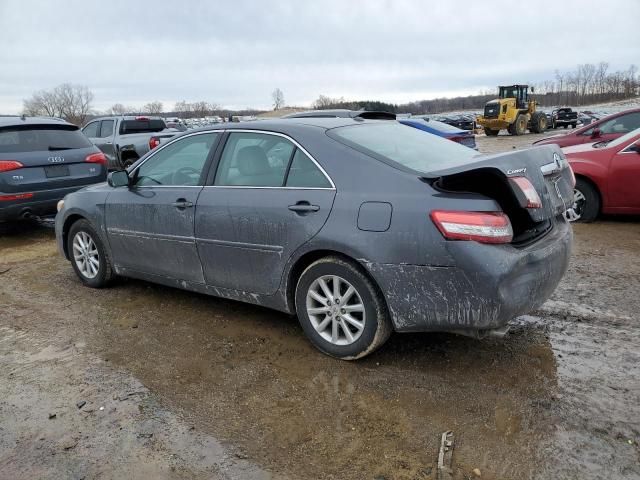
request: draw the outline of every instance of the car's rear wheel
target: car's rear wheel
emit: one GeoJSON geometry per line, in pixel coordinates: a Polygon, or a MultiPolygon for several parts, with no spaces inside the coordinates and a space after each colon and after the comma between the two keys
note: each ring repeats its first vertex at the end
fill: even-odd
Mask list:
{"type": "Polygon", "coordinates": [[[338,257],[331,256],[320,259],[309,266],[301,275],[296,288],[295,299],[297,314],[302,327],[310,341],[320,350],[329,355],[346,360],[361,358],[376,350],[387,340],[392,331],[391,321],[382,295],[373,283],[357,264],[338,257]]]}
{"type": "Polygon", "coordinates": [[[114,275],[109,256],[100,238],[95,230],[87,220],[79,220],[71,226],[67,239],[67,246],[73,269],[82,282],[86,285],[95,288],[100,288],[104,286],[112,279],[114,275]]]}
{"type": "Polygon", "coordinates": [[[574,191],[574,201],[571,209],[567,212],[566,217],[569,221],[576,221],[588,223],[594,221],[598,216],[600,208],[600,198],[595,188],[589,183],[582,179],[577,179],[574,191]]]}

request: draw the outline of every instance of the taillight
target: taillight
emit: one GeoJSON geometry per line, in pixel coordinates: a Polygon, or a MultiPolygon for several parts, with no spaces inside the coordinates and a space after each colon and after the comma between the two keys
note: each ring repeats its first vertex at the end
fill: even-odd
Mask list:
{"type": "Polygon", "coordinates": [[[89,155],[85,158],[85,162],[90,163],[96,163],[101,164],[106,166],[107,164],[107,160],[106,156],[102,153],[101,152],[99,153],[94,153],[89,155]]]}
{"type": "Polygon", "coordinates": [[[23,167],[24,165],[21,163],[17,161],[11,160],[0,160],[0,172],[5,172],[15,170],[23,167]]]}
{"type": "Polygon", "coordinates": [[[155,148],[160,145],[160,139],[156,137],[151,137],[149,140],[149,146],[151,150],[155,148]]]}
{"type": "Polygon", "coordinates": [[[503,212],[478,212],[456,211],[436,210],[431,212],[430,216],[432,220],[444,237],[450,240],[470,240],[482,243],[498,244],[499,243],[510,243],[513,237],[513,231],[508,217],[503,212]]]}
{"type": "Polygon", "coordinates": [[[519,176],[509,178],[509,181],[517,186],[522,192],[524,194],[527,201],[526,208],[532,209],[541,207],[542,203],[538,193],[533,185],[526,177],[519,176]]]}
{"type": "Polygon", "coordinates": [[[20,193],[18,194],[0,195],[0,201],[9,201],[27,199],[31,198],[35,195],[32,193],[20,193]]]}

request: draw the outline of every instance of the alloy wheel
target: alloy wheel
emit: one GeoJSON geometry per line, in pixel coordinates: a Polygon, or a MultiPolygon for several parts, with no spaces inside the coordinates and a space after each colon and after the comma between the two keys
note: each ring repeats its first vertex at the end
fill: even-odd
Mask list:
{"type": "Polygon", "coordinates": [[[584,195],[580,190],[574,189],[574,197],[572,207],[565,212],[565,216],[568,221],[572,222],[580,220],[583,214],[586,203],[586,199],[584,195]]]}
{"type": "Polygon", "coordinates": [[[90,279],[95,278],[98,273],[100,265],[100,258],[97,247],[90,235],[84,231],[78,231],[74,237],[72,244],[74,261],[80,272],[85,277],[90,279]]]}
{"type": "Polygon", "coordinates": [[[353,285],[340,276],[332,275],[326,275],[318,278],[311,283],[306,296],[306,307],[308,316],[313,327],[322,338],[335,345],[349,345],[357,341],[361,336],[365,326],[366,317],[365,308],[360,295],[353,285]]]}

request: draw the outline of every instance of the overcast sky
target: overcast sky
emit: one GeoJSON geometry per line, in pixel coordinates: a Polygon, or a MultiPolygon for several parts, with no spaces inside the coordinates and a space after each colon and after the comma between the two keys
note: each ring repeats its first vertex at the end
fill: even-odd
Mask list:
{"type": "Polygon", "coordinates": [[[279,86],[288,105],[308,105],[321,94],[356,99],[378,99],[395,103],[478,92],[502,84],[552,79],[554,70],[573,70],[578,63],[610,62],[610,70],[625,69],[632,63],[640,64],[640,0],[520,1],[353,0],[319,1],[304,0],[148,1],[63,1],[0,0],[0,113],[20,113],[23,99],[35,91],[66,82],[87,85],[95,95],[94,107],[102,111],[116,102],[135,107],[159,99],[168,111],[176,100],[205,100],[232,108],[271,107],[271,92],[279,86]]]}

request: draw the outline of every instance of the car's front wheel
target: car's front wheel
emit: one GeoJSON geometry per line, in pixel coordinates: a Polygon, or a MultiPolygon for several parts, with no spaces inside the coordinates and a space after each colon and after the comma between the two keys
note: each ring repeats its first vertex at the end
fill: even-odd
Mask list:
{"type": "Polygon", "coordinates": [[[566,218],[570,221],[578,221],[587,223],[592,222],[597,218],[600,208],[600,198],[598,193],[593,186],[583,179],[578,178],[574,190],[574,201],[571,209],[567,211],[566,218]]]}
{"type": "Polygon", "coordinates": [[[100,288],[104,286],[111,280],[114,275],[109,256],[100,238],[95,230],[87,220],[78,220],[71,227],[67,239],[67,246],[73,269],[82,282],[86,285],[95,288],[100,288]]]}
{"type": "Polygon", "coordinates": [[[358,265],[338,257],[325,257],[311,264],[302,274],[297,285],[295,295],[296,311],[303,330],[312,343],[320,350],[329,355],[346,360],[361,358],[376,350],[387,340],[392,331],[391,321],[382,295],[373,283],[358,265]]]}

